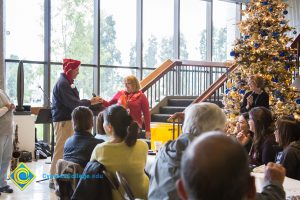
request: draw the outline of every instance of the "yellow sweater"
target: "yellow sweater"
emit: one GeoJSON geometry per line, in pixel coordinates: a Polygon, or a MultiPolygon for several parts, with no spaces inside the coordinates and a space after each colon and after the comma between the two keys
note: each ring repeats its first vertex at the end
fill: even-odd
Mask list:
{"type": "MultiPolygon", "coordinates": [[[[135,198],[147,199],[147,195],[149,186],[149,180],[144,171],[145,166],[147,158],[148,150],[148,145],[143,141],[137,140],[136,144],[132,147],[128,147],[125,142],[117,143],[113,143],[109,141],[97,145],[93,151],[91,158],[91,160],[96,160],[105,166],[106,170],[112,174],[113,174],[116,179],[115,171],[119,171],[125,177],[128,183],[134,194],[135,198]]],[[[116,200],[121,198],[117,191],[113,191],[113,199],[116,200]]]]}

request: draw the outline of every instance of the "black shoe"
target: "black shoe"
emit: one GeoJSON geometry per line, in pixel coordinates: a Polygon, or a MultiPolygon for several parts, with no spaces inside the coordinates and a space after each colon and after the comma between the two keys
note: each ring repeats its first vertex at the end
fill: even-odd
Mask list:
{"type": "Polygon", "coordinates": [[[0,192],[5,193],[13,193],[13,189],[9,187],[11,186],[8,185],[6,186],[5,186],[1,188],[0,187],[0,192]]]}

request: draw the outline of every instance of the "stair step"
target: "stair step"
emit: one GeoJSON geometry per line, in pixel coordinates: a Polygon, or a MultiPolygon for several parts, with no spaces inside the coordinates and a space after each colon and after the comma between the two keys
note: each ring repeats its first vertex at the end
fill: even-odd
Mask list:
{"type": "Polygon", "coordinates": [[[185,107],[189,106],[194,100],[195,99],[169,99],[168,102],[168,106],[172,106],[185,107]]]}
{"type": "Polygon", "coordinates": [[[163,114],[173,114],[177,112],[183,112],[186,107],[169,106],[162,106],[164,107],[160,107],[160,113],[163,114]]]}
{"type": "Polygon", "coordinates": [[[151,118],[151,122],[165,122],[166,123],[168,118],[170,117],[170,114],[152,114],[151,118]]]}

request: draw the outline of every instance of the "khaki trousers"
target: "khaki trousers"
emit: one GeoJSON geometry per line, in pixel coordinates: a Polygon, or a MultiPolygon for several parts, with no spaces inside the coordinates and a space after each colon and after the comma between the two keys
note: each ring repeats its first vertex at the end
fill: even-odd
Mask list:
{"type": "Polygon", "coordinates": [[[50,173],[52,175],[56,174],[56,164],[58,160],[63,158],[64,146],[65,143],[68,138],[74,134],[74,132],[71,119],[68,121],[54,122],[54,130],[56,138],[56,144],[54,150],[54,152],[51,164],[50,173]]]}

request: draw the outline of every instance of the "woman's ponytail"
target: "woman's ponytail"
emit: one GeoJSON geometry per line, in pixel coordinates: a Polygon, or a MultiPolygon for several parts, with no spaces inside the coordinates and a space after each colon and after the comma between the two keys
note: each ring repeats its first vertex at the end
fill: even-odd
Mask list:
{"type": "Polygon", "coordinates": [[[124,107],[117,105],[112,105],[107,108],[104,112],[104,120],[106,123],[110,123],[114,129],[114,133],[115,133],[117,137],[121,138],[125,142],[127,146],[131,147],[132,146],[136,143],[139,131],[139,127],[137,123],[133,121],[132,117],[130,116],[124,107]]]}
{"type": "Polygon", "coordinates": [[[130,147],[134,145],[135,145],[135,144],[137,140],[139,131],[139,127],[137,123],[131,120],[131,121],[128,127],[127,128],[127,136],[125,138],[125,143],[128,144],[126,145],[130,147]]]}

